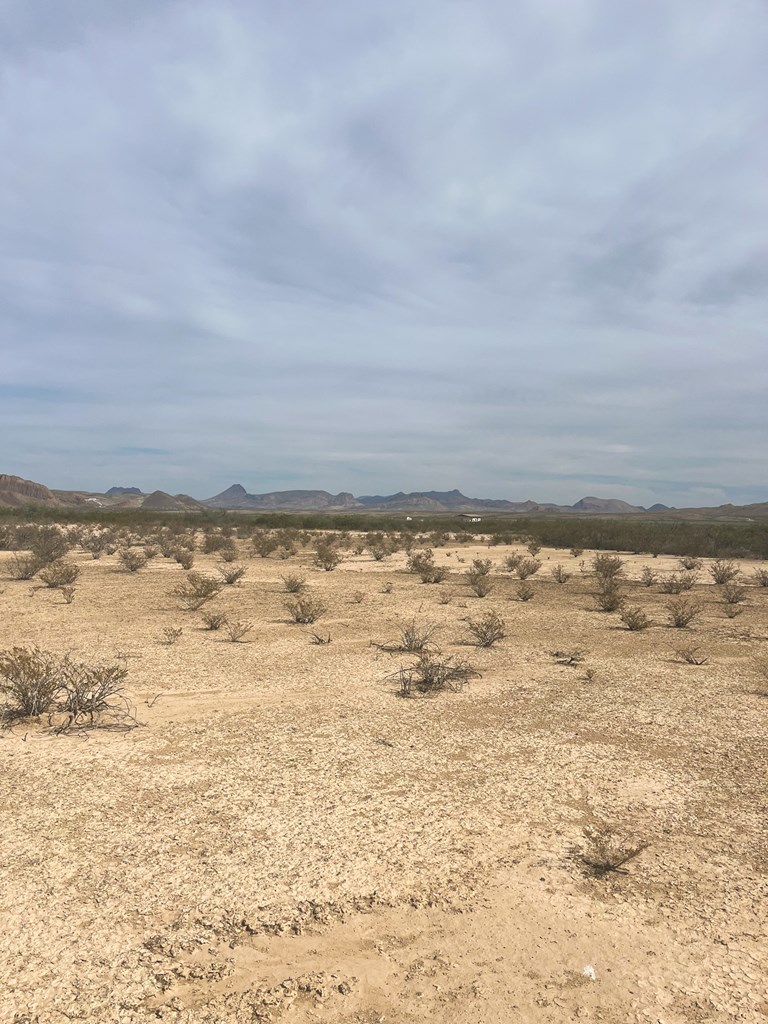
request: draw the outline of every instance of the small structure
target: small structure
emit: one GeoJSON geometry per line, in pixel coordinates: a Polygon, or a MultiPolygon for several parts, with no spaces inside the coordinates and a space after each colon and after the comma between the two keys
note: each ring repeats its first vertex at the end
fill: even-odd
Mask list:
{"type": "Polygon", "coordinates": [[[481,522],[481,517],[470,513],[460,513],[460,518],[468,522],[477,523],[481,522]]]}

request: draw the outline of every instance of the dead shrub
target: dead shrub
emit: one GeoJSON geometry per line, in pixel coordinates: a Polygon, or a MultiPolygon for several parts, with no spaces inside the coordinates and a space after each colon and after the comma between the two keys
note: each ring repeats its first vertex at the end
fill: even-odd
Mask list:
{"type": "Polygon", "coordinates": [[[587,652],[580,648],[571,648],[573,649],[557,650],[549,652],[558,664],[568,667],[575,667],[580,664],[585,660],[587,652]]]}
{"type": "Polygon", "coordinates": [[[692,600],[691,598],[681,595],[670,599],[666,604],[670,624],[675,628],[686,628],[697,618],[701,611],[701,607],[699,603],[692,600]]]}
{"type": "Polygon", "coordinates": [[[698,571],[702,569],[703,565],[702,559],[694,556],[684,556],[679,559],[679,564],[683,570],[690,571],[698,571]]]}
{"type": "Polygon", "coordinates": [[[406,667],[401,667],[395,677],[399,684],[399,692],[401,697],[413,697],[416,693],[432,695],[447,690],[459,693],[471,679],[481,676],[468,661],[443,655],[441,651],[422,651],[413,665],[406,667]]]}
{"type": "Polygon", "coordinates": [[[49,713],[49,722],[55,713],[66,717],[55,727],[58,733],[64,732],[73,727],[93,726],[97,724],[121,728],[132,728],[138,725],[133,708],[123,689],[128,671],[124,664],[105,665],[101,664],[90,665],[65,658],[62,663],[62,686],[53,707],[49,713]]]}
{"type": "Polygon", "coordinates": [[[311,596],[302,596],[293,601],[286,602],[285,607],[294,623],[299,624],[312,624],[326,612],[326,608],[319,599],[311,596]]]}
{"type": "Polygon", "coordinates": [[[81,569],[74,563],[63,560],[59,560],[51,563],[41,570],[39,574],[39,578],[49,589],[58,589],[73,585],[77,580],[81,574],[81,569]]]}
{"type": "Polygon", "coordinates": [[[484,648],[489,648],[506,637],[506,622],[494,611],[489,611],[479,619],[475,620],[470,619],[467,624],[467,628],[475,645],[484,648]]]}
{"type": "Polygon", "coordinates": [[[736,580],[740,573],[740,569],[734,562],[720,559],[718,559],[710,566],[709,571],[715,584],[719,585],[723,585],[736,580]]]}
{"type": "Polygon", "coordinates": [[[709,660],[706,656],[701,654],[701,647],[696,645],[688,644],[675,648],[675,653],[679,660],[687,664],[698,666],[704,665],[709,660]]]}
{"type": "Polygon", "coordinates": [[[585,828],[584,833],[586,847],[578,853],[578,857],[590,875],[596,878],[602,878],[614,873],[629,874],[626,865],[650,846],[647,842],[628,842],[621,839],[613,828],[605,823],[596,823],[585,828]]]}
{"type": "Polygon", "coordinates": [[[622,610],[620,616],[621,620],[629,631],[642,631],[646,629],[650,626],[650,621],[648,616],[644,610],[638,606],[625,606],[622,610]]]}
{"type": "Polygon", "coordinates": [[[316,645],[327,645],[332,642],[332,638],[330,632],[326,636],[322,636],[322,635],[312,631],[310,642],[316,645]]]}

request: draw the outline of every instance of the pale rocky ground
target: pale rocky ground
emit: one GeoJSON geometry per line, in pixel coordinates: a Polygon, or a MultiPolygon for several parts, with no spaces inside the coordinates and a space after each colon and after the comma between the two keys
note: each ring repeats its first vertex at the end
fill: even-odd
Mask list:
{"type": "MultiPolygon", "coordinates": [[[[474,557],[490,557],[498,567],[511,549],[459,546],[435,551],[458,574],[435,587],[404,573],[402,554],[382,564],[354,555],[329,574],[312,567],[309,551],[289,560],[247,558],[247,577],[209,605],[255,623],[245,643],[201,630],[200,613],[182,612],[167,591],[184,576],[178,564],[159,558],[134,576],[117,571],[116,557],[74,556],[84,569],[72,606],[57,593],[7,579],[7,553],[0,553],[0,648],[27,643],[94,661],[125,654],[140,727],[128,732],[98,730],[57,736],[41,723],[0,730],[0,1021],[46,1024],[161,1021],[182,1024],[269,1021],[409,1024],[420,1021],[492,1024],[523,1022],[768,1022],[767,839],[768,699],[755,660],[768,655],[768,590],[751,587],[743,614],[729,620],[711,584],[695,588],[705,612],[690,631],[667,628],[660,591],[630,584],[631,598],[652,612],[653,628],[634,634],[594,607],[590,583],[567,552],[544,549],[533,601],[515,601],[514,581],[504,574],[484,601],[474,597],[460,575],[474,557]],[[369,643],[391,639],[412,618],[440,624],[443,649],[470,658],[483,675],[462,692],[402,700],[390,675],[409,657],[384,654],[369,643]],[[592,879],[574,851],[586,849],[584,830],[597,818],[612,824],[621,839],[649,842],[625,873],[592,879]],[[330,610],[315,628],[333,635],[327,647],[310,644],[311,628],[287,624],[280,575],[300,567],[330,610]],[[504,615],[510,636],[491,651],[462,646],[466,619],[491,609],[504,615]],[[710,661],[698,667],[677,662],[672,649],[687,639],[700,644],[710,661]],[[558,666],[549,652],[573,646],[589,652],[579,668],[558,666]],[[547,577],[558,560],[576,575],[561,587],[547,577]],[[160,642],[164,627],[179,625],[184,633],[173,647],[160,642]]],[[[647,564],[662,572],[677,568],[676,559],[626,556],[632,578],[647,564]]],[[[197,555],[195,569],[215,571],[216,557],[197,555]]]]}

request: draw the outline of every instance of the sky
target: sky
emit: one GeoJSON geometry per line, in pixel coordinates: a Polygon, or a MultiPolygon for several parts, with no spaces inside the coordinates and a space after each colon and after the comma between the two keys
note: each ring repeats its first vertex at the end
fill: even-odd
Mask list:
{"type": "Polygon", "coordinates": [[[369,4],[354,0],[120,0],[0,0],[0,469],[55,487],[103,490],[115,484],[209,497],[237,481],[253,492],[304,487],[368,494],[458,487],[471,496],[571,502],[587,494],[685,506],[768,500],[768,13],[764,0],[418,0],[369,4]]]}

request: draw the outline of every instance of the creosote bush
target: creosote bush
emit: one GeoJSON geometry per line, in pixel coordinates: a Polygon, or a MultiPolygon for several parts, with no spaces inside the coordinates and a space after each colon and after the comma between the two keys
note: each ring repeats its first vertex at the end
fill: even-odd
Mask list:
{"type": "Polygon", "coordinates": [[[591,564],[593,572],[599,579],[606,580],[616,580],[624,575],[625,569],[625,562],[618,556],[605,553],[598,553],[593,558],[591,564]]]}
{"type": "Polygon", "coordinates": [[[566,570],[562,564],[558,563],[551,570],[552,579],[558,584],[564,584],[571,578],[571,574],[566,570]]]}
{"type": "Polygon", "coordinates": [[[533,599],[536,593],[534,587],[526,580],[521,580],[516,585],[515,589],[517,597],[520,601],[527,602],[533,599]]]}
{"type": "Polygon", "coordinates": [[[228,620],[222,625],[230,642],[238,642],[244,638],[253,628],[253,623],[245,620],[228,620]]]}
{"type": "Polygon", "coordinates": [[[675,648],[675,653],[679,660],[685,663],[697,666],[701,666],[707,663],[708,658],[700,653],[701,649],[699,645],[687,644],[675,648]]]}
{"type": "Polygon", "coordinates": [[[631,606],[627,605],[622,610],[620,616],[621,620],[629,631],[641,631],[647,629],[650,625],[650,621],[648,616],[642,608],[638,606],[631,606]]]}
{"type": "Polygon", "coordinates": [[[135,573],[147,565],[148,560],[144,550],[135,548],[125,548],[120,551],[119,556],[119,560],[123,568],[130,573],[135,573]]]}
{"type": "Polygon", "coordinates": [[[532,557],[530,558],[521,558],[516,567],[515,571],[519,579],[523,581],[535,575],[541,567],[542,563],[537,559],[532,557]]]}
{"type": "Polygon", "coordinates": [[[420,624],[415,619],[401,628],[399,638],[395,641],[390,641],[383,643],[376,643],[372,645],[391,653],[400,652],[418,653],[430,647],[434,647],[433,638],[438,631],[439,627],[433,624],[420,624]]]}
{"type": "Polygon", "coordinates": [[[698,571],[702,569],[703,565],[702,559],[692,556],[684,556],[679,559],[679,563],[682,569],[688,571],[698,571]]]}
{"type": "Polygon", "coordinates": [[[754,584],[760,587],[768,587],[768,569],[757,568],[754,572],[752,578],[754,584]]]}
{"type": "Polygon", "coordinates": [[[173,588],[171,595],[178,598],[183,608],[187,610],[197,610],[214,597],[222,590],[224,584],[218,579],[195,572],[190,572],[182,583],[173,588]]]}
{"type": "Polygon", "coordinates": [[[294,623],[299,624],[309,624],[313,623],[324,614],[327,609],[318,598],[307,595],[299,597],[293,601],[286,602],[285,607],[294,623]]]}
{"type": "Polygon", "coordinates": [[[489,648],[506,637],[506,622],[494,611],[490,611],[475,621],[470,619],[466,625],[474,644],[480,647],[489,648]]]}
{"type": "Polygon", "coordinates": [[[740,569],[734,562],[720,559],[718,559],[710,566],[709,571],[715,584],[722,585],[726,584],[737,579],[740,573],[740,569]]]}
{"type": "Polygon", "coordinates": [[[211,612],[204,612],[202,618],[205,628],[210,631],[218,631],[228,620],[227,615],[223,613],[211,612]]]}
{"type": "Polygon", "coordinates": [[[183,632],[182,627],[168,627],[163,630],[163,642],[168,646],[175,644],[180,638],[183,632]]]}
{"type": "Polygon", "coordinates": [[[578,855],[581,862],[593,877],[602,878],[613,873],[628,874],[626,865],[649,846],[648,842],[629,843],[620,839],[612,828],[604,823],[597,823],[584,829],[586,846],[578,855]]]}
{"type": "Polygon", "coordinates": [[[598,589],[595,595],[595,599],[597,606],[601,611],[608,612],[618,611],[624,603],[624,597],[620,589],[617,579],[614,577],[598,577],[598,589]]]}
{"type": "Polygon", "coordinates": [[[331,539],[323,539],[317,543],[314,560],[314,564],[320,567],[327,572],[335,570],[339,564],[343,561],[344,556],[335,542],[331,539]]]}
{"type": "Polygon", "coordinates": [[[297,574],[289,574],[281,577],[283,581],[284,587],[286,592],[295,594],[303,592],[307,586],[305,578],[297,574]]]}
{"type": "Polygon", "coordinates": [[[422,582],[426,584],[434,584],[442,582],[448,576],[448,568],[435,565],[432,549],[428,548],[421,552],[412,553],[409,557],[407,563],[408,571],[418,575],[422,582]]]}
{"type": "Polygon", "coordinates": [[[174,556],[176,562],[186,571],[190,570],[194,563],[194,552],[185,548],[180,548],[175,551],[174,556]]]}
{"type": "Polygon", "coordinates": [[[643,585],[647,587],[653,586],[656,582],[658,578],[657,572],[650,567],[644,566],[641,572],[640,579],[643,585]]]}
{"type": "Polygon", "coordinates": [[[17,646],[0,653],[0,695],[4,701],[0,710],[4,719],[36,717],[50,710],[55,696],[61,684],[60,661],[53,655],[36,647],[29,649],[17,646]]]}
{"type": "Polygon", "coordinates": [[[666,604],[670,624],[675,628],[687,628],[690,624],[701,612],[701,606],[689,597],[681,595],[670,599],[666,604]]]}
{"type": "Polygon", "coordinates": [[[40,571],[39,578],[48,588],[57,589],[73,585],[77,580],[81,573],[80,568],[74,563],[63,560],[58,560],[47,565],[40,571]]]}
{"type": "Polygon", "coordinates": [[[233,585],[239,582],[244,576],[247,570],[245,566],[240,565],[234,566],[223,564],[218,570],[223,580],[226,585],[233,585]]]}
{"type": "Polygon", "coordinates": [[[724,602],[729,605],[738,605],[746,600],[747,593],[746,589],[733,581],[729,581],[722,586],[721,595],[724,602]]]}
{"type": "Polygon", "coordinates": [[[9,565],[9,574],[11,579],[17,581],[27,581],[33,579],[42,567],[42,563],[32,554],[23,554],[16,551],[12,556],[9,565]]]}

